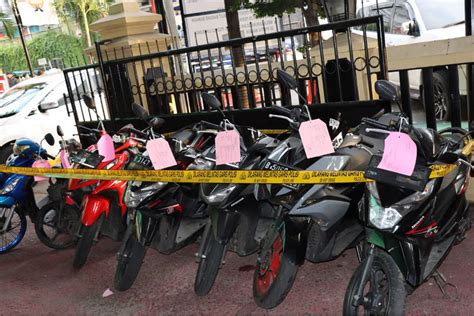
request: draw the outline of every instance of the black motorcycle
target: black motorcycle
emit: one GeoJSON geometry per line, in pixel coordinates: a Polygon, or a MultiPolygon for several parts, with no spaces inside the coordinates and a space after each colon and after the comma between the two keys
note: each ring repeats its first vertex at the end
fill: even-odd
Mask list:
{"type": "MultiPolygon", "coordinates": [[[[117,256],[117,266],[115,276],[115,288],[120,291],[125,291],[132,286],[139,272],[148,247],[156,248],[160,253],[169,254],[195,241],[203,230],[208,218],[205,204],[199,200],[199,184],[130,181],[127,185],[124,201],[129,209],[128,219],[130,223],[117,256]]],[[[209,149],[214,143],[214,137],[221,126],[203,121],[192,126],[184,128],[170,135],[168,139],[178,164],[178,165],[169,169],[184,170],[208,170],[213,168],[214,162],[201,158],[201,153],[209,149]]],[[[144,170],[153,169],[152,164],[146,152],[140,155],[136,155],[128,168],[135,170],[144,170]]],[[[144,109],[135,105],[135,112],[139,118],[147,120],[148,115],[144,109]]],[[[147,138],[162,137],[157,134],[147,138]]]]}
{"type": "MultiPolygon", "coordinates": [[[[242,256],[247,256],[258,250],[261,240],[275,215],[270,207],[257,202],[253,195],[253,185],[245,184],[206,184],[200,185],[200,197],[208,206],[210,220],[205,230],[197,256],[199,264],[194,285],[195,293],[200,296],[206,295],[212,288],[227,251],[231,250],[242,256]]],[[[249,170],[256,169],[264,157],[268,155],[278,143],[277,139],[267,136],[252,128],[243,126],[238,126],[227,122],[226,129],[235,129],[240,134],[241,159],[239,163],[216,166],[215,170],[249,170]]],[[[221,112],[226,122],[225,116],[220,108],[220,102],[213,95],[203,94],[203,98],[207,99],[208,106],[221,112]]],[[[210,151],[207,159],[214,159],[216,151],[210,151]]]]}
{"type": "MultiPolygon", "coordinates": [[[[381,158],[378,154],[373,157],[366,172],[366,177],[376,180],[366,185],[364,195],[359,206],[360,219],[365,224],[367,248],[366,256],[352,276],[345,295],[343,315],[369,314],[386,315],[403,315],[406,296],[417,287],[432,276],[443,291],[447,281],[437,270],[453,246],[463,240],[466,232],[471,227],[465,193],[468,184],[471,156],[471,147],[467,146],[463,152],[463,147],[470,139],[469,132],[459,128],[452,128],[439,132],[429,129],[419,129],[405,123],[404,118],[384,124],[367,121],[373,128],[374,133],[386,136],[386,131],[400,131],[406,133],[415,142],[417,149],[417,158],[414,172],[410,177],[377,168],[381,158]],[[451,172],[442,177],[429,179],[431,164],[458,163],[451,172]]],[[[387,82],[383,93],[379,93],[385,99],[392,100],[396,98],[396,89],[387,82]]]]}

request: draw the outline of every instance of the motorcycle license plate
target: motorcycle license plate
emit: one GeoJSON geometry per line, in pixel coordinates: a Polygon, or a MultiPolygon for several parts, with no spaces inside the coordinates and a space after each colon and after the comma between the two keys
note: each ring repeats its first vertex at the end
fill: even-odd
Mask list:
{"type": "Polygon", "coordinates": [[[104,158],[104,156],[97,154],[99,153],[87,151],[83,149],[76,153],[78,154],[72,156],[71,159],[72,162],[87,167],[95,169],[101,163],[104,158]]]}
{"type": "Polygon", "coordinates": [[[427,167],[422,165],[415,165],[414,173],[410,176],[407,176],[393,172],[377,168],[383,156],[378,155],[374,155],[371,159],[367,168],[365,171],[365,177],[382,183],[394,186],[398,186],[402,188],[417,191],[423,191],[428,181],[431,170],[427,167]]]}
{"type": "Polygon", "coordinates": [[[128,169],[133,170],[149,170],[153,169],[153,166],[151,161],[148,157],[140,155],[135,155],[131,163],[129,164],[128,169]]]}
{"type": "MultiPolygon", "coordinates": [[[[266,160],[263,165],[263,170],[282,171],[299,170],[301,169],[294,168],[290,166],[271,160],[266,160]]],[[[293,190],[297,190],[301,185],[297,184],[283,184],[283,186],[293,190]]]]}

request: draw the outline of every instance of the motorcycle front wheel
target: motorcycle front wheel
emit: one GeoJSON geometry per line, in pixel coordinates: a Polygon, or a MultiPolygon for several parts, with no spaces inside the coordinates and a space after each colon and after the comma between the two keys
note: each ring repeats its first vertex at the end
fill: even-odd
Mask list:
{"type": "Polygon", "coordinates": [[[253,278],[253,295],[255,303],[262,308],[269,309],[276,307],[284,300],[292,287],[297,274],[298,266],[296,263],[296,257],[294,252],[285,250],[283,246],[283,239],[280,229],[272,244],[267,251],[261,253],[253,278]]]}
{"type": "Polygon", "coordinates": [[[360,305],[354,304],[354,298],[357,294],[357,292],[362,281],[362,275],[367,258],[360,264],[354,273],[350,281],[345,295],[343,309],[343,315],[404,315],[405,302],[407,294],[404,278],[397,265],[390,255],[382,251],[376,251],[372,266],[369,269],[368,277],[363,292],[364,297],[360,299],[360,305]]]}
{"type": "Polygon", "coordinates": [[[26,232],[27,226],[27,222],[26,217],[23,213],[19,211],[17,207],[13,206],[12,207],[2,208],[0,206],[0,254],[3,254],[13,249],[20,243],[24,236],[26,232]]]}
{"type": "Polygon", "coordinates": [[[56,201],[57,202],[51,202],[42,207],[37,214],[37,219],[35,223],[35,231],[40,241],[48,247],[59,250],[68,248],[74,245],[75,241],[75,233],[80,220],[79,210],[77,210],[73,207],[67,205],[60,210],[60,202],[56,201]]]}
{"type": "Polygon", "coordinates": [[[114,285],[115,289],[119,291],[126,291],[132,286],[135,281],[137,277],[144,259],[146,252],[147,248],[138,241],[134,233],[131,233],[127,239],[123,241],[125,244],[122,250],[118,253],[117,258],[117,264],[115,276],[114,285]]]}
{"type": "Polygon", "coordinates": [[[208,294],[212,288],[214,284],[221,264],[224,256],[225,252],[226,245],[220,243],[215,239],[213,231],[211,229],[206,239],[206,245],[203,252],[203,256],[200,260],[195,280],[194,287],[195,293],[199,296],[204,296],[208,294]]]}
{"type": "Polygon", "coordinates": [[[102,223],[105,217],[105,214],[102,214],[99,218],[93,225],[89,226],[82,225],[81,229],[82,235],[79,239],[77,244],[74,258],[73,262],[73,266],[76,270],[82,268],[86,261],[88,257],[95,239],[99,232],[102,223]]]}

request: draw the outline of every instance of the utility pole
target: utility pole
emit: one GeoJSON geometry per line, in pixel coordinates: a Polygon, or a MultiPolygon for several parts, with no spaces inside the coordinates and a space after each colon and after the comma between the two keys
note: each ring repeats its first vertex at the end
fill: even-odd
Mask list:
{"type": "Polygon", "coordinates": [[[12,0],[12,7],[13,13],[15,17],[16,23],[18,27],[19,34],[27,62],[31,77],[35,76],[34,75],[33,69],[30,56],[26,44],[23,33],[23,27],[21,17],[19,12],[18,9],[16,0],[12,0]]]}

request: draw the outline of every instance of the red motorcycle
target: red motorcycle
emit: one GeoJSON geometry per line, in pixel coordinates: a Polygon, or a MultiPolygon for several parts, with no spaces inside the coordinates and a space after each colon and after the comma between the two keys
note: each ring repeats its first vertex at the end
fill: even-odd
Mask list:
{"type": "MultiPolygon", "coordinates": [[[[126,214],[127,208],[123,201],[123,197],[125,192],[127,181],[117,180],[100,181],[93,191],[84,195],[82,202],[82,213],[81,226],[79,230],[76,250],[73,262],[74,268],[79,269],[85,264],[93,244],[98,238],[99,234],[105,235],[115,240],[121,240],[122,236],[126,229],[126,214]]],[[[144,148],[146,141],[134,135],[146,136],[146,133],[135,129],[131,124],[124,127],[119,131],[119,136],[127,132],[130,136],[127,137],[123,136],[117,141],[123,144],[115,149],[115,156],[107,161],[101,162],[97,165],[97,169],[112,170],[123,169],[134,162],[133,158],[140,148],[144,148]]],[[[97,154],[88,151],[87,156],[82,158],[85,161],[97,161],[103,158],[97,154]]],[[[153,127],[157,127],[162,124],[162,120],[155,118],[149,124],[153,127]]],[[[101,123],[102,130],[101,137],[107,135],[101,123]]],[[[87,105],[91,108],[95,108],[95,104],[91,104],[87,105]]]]}

